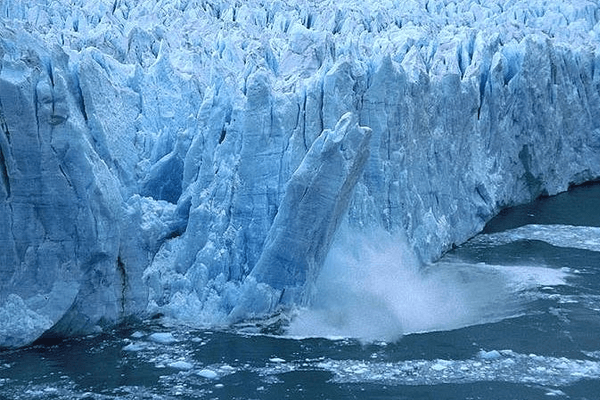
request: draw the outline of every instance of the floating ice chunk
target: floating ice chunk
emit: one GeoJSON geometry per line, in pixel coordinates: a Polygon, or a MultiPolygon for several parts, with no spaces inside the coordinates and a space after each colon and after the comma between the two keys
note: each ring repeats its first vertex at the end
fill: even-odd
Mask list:
{"type": "Polygon", "coordinates": [[[142,350],[146,348],[147,347],[146,343],[140,342],[142,343],[131,343],[127,345],[122,348],[123,351],[127,351],[134,352],[142,350]]]}
{"type": "Polygon", "coordinates": [[[214,371],[209,369],[203,369],[199,371],[196,374],[207,379],[214,379],[218,378],[218,374],[214,371]]]}
{"type": "Polygon", "coordinates": [[[179,360],[180,361],[176,361],[169,364],[167,365],[171,368],[182,370],[189,370],[193,368],[193,364],[190,363],[185,361],[179,360]]]}
{"type": "Polygon", "coordinates": [[[176,342],[177,341],[173,335],[169,332],[156,332],[158,333],[154,333],[149,336],[150,340],[151,340],[157,343],[166,344],[171,344],[176,342]]]}
{"type": "Polygon", "coordinates": [[[445,370],[449,367],[450,363],[448,361],[444,360],[438,360],[438,362],[437,362],[430,367],[432,370],[437,371],[441,371],[445,370]]]}
{"type": "Polygon", "coordinates": [[[227,364],[225,364],[219,368],[220,371],[231,372],[235,371],[235,368],[227,364]]]}
{"type": "Polygon", "coordinates": [[[483,350],[481,350],[478,354],[478,355],[481,359],[488,360],[493,360],[501,358],[502,356],[500,352],[496,350],[487,351],[483,350]]]}

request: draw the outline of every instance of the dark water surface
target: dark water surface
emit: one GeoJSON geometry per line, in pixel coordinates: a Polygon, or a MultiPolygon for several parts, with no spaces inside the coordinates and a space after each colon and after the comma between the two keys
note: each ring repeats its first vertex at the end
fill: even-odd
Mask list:
{"type": "Polygon", "coordinates": [[[15,399],[418,399],[600,399],[600,224],[600,185],[588,185],[564,194],[505,211],[487,226],[484,233],[444,257],[434,268],[450,270],[466,282],[488,277],[501,279],[509,296],[499,297],[498,303],[484,301],[486,294],[478,294],[484,306],[511,312],[452,330],[408,334],[394,342],[361,342],[353,339],[297,338],[260,334],[249,325],[221,331],[185,329],[153,323],[122,327],[98,336],[75,339],[0,353],[0,398],[15,399]],[[513,300],[518,306],[505,306],[513,300]]]}

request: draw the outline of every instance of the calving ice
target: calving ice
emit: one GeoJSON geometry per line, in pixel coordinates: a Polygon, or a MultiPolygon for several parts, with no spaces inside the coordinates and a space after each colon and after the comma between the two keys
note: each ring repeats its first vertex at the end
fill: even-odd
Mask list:
{"type": "Polygon", "coordinates": [[[311,304],[324,287],[322,269],[332,244],[380,232],[382,238],[400,237],[417,264],[428,263],[474,235],[502,209],[600,177],[600,23],[600,7],[593,1],[424,1],[294,1],[258,2],[138,0],[86,2],[82,1],[0,0],[0,347],[19,347],[41,338],[98,332],[127,318],[160,315],[185,324],[216,326],[267,315],[282,308],[311,304]]]}

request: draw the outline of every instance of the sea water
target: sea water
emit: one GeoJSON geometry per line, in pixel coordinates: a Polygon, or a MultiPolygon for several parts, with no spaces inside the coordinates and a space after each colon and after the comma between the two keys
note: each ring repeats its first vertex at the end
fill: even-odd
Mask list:
{"type": "Polygon", "coordinates": [[[454,399],[600,399],[600,185],[586,185],[560,195],[501,212],[481,234],[449,253],[432,266],[419,267],[404,245],[390,237],[347,234],[335,244],[316,286],[312,304],[288,317],[247,323],[221,330],[184,328],[161,320],[125,325],[100,335],[51,343],[38,343],[28,348],[0,352],[0,399],[454,399]]]}

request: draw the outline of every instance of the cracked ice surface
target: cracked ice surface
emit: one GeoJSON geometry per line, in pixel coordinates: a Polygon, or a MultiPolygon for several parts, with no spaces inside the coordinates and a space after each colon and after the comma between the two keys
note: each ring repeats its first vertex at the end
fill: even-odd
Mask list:
{"type": "MultiPolygon", "coordinates": [[[[600,177],[600,59],[598,46],[600,7],[593,1],[384,1],[374,2],[340,1],[211,2],[195,1],[86,1],[0,0],[0,311],[17,308],[32,321],[28,334],[7,323],[0,328],[0,347],[28,343],[52,325],[51,334],[72,334],[93,331],[127,316],[160,313],[194,323],[224,323],[241,298],[248,300],[247,311],[280,301],[269,285],[278,279],[277,262],[264,265],[240,286],[259,261],[277,253],[267,244],[274,221],[294,220],[280,209],[283,200],[295,196],[288,183],[299,166],[314,171],[315,185],[329,173],[310,165],[309,149],[349,111],[372,132],[366,162],[346,177],[353,187],[338,186],[323,217],[336,222],[340,217],[361,230],[376,227],[403,232],[422,261],[435,260],[445,249],[474,235],[502,207],[531,200],[542,193],[556,194],[570,185],[600,177]]],[[[294,228],[296,243],[324,238],[329,243],[338,223],[322,225],[323,235],[314,234],[314,221],[294,228]]],[[[318,274],[318,264],[313,272],[301,271],[287,285],[293,291],[318,274]]],[[[299,265],[322,259],[323,247],[304,243],[309,252],[299,265]]],[[[364,153],[356,148],[336,154],[353,157],[364,153]]]]}

